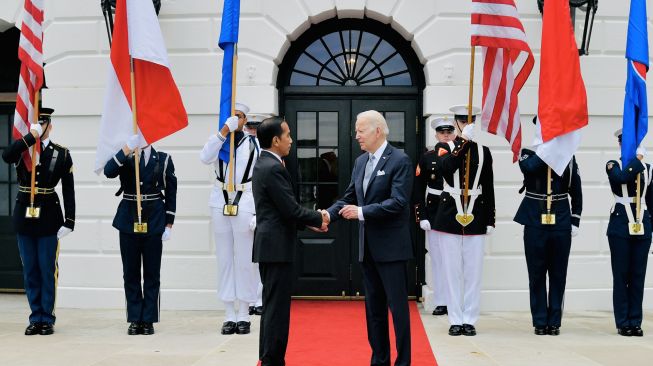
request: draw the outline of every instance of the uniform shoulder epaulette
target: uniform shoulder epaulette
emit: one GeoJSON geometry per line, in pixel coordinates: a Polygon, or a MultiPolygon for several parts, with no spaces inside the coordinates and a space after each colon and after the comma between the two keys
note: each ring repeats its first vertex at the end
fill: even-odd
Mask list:
{"type": "Polygon", "coordinates": [[[64,150],[68,150],[68,148],[57,143],[53,142],[52,143],[52,144],[59,148],[64,150]]]}

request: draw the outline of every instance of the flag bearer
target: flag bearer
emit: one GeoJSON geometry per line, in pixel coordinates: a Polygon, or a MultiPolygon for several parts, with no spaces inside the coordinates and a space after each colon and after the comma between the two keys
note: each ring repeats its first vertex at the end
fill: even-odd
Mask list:
{"type": "MultiPolygon", "coordinates": [[[[454,148],[441,157],[441,166],[444,183],[434,227],[432,229],[440,232],[440,245],[443,254],[442,261],[448,288],[447,308],[450,325],[449,335],[454,336],[464,335],[469,336],[477,335],[475,325],[480,313],[480,294],[485,236],[493,233],[495,222],[495,206],[492,163],[492,156],[488,148],[473,141],[474,119],[481,109],[472,107],[472,120],[469,121],[468,106],[455,106],[449,109],[454,113],[455,125],[459,134],[454,141],[454,148]]],[[[447,144],[438,143],[435,149],[448,148],[447,144]]]]}
{"type": "Polygon", "coordinates": [[[156,151],[150,144],[140,149],[145,143],[139,134],[131,136],[123,148],[116,153],[105,165],[104,174],[109,178],[119,177],[121,186],[115,196],[123,195],[112,225],[120,232],[120,249],[123,267],[123,274],[127,308],[128,334],[133,335],[141,334],[146,335],[154,334],[153,323],[158,322],[160,315],[160,272],[162,252],[162,242],[170,239],[176,212],[177,179],[172,158],[166,152],[156,151]],[[135,168],[135,151],[139,148],[139,168],[142,213],[140,219],[137,213],[137,198],[135,168]],[[141,286],[141,269],[143,276],[143,286],[141,286]]]}
{"type": "Polygon", "coordinates": [[[529,277],[530,304],[535,335],[559,335],[561,323],[568,262],[571,246],[572,237],[578,234],[582,208],[582,192],[578,164],[573,156],[562,176],[557,175],[533,150],[522,149],[519,165],[524,177],[524,185],[519,192],[527,191],[513,220],[524,226],[524,247],[529,277]],[[548,275],[549,291],[547,296],[547,274],[548,275]]]}
{"type": "Polygon", "coordinates": [[[437,316],[447,314],[446,297],[447,292],[445,276],[442,266],[442,250],[446,249],[439,246],[440,232],[431,229],[435,226],[435,220],[443,187],[443,181],[439,163],[440,157],[450,152],[455,138],[454,124],[448,118],[439,118],[431,121],[431,126],[435,131],[437,141],[446,145],[423,154],[416,169],[415,190],[416,199],[415,210],[416,220],[422,230],[426,231],[426,240],[430,257],[431,271],[434,282],[434,302],[436,306],[432,313],[437,316]]]}
{"type": "Polygon", "coordinates": [[[219,275],[218,288],[218,295],[225,307],[225,317],[220,334],[248,334],[250,331],[249,304],[257,302],[257,287],[260,280],[257,267],[252,261],[253,238],[256,220],[251,183],[253,168],[258,158],[260,150],[256,137],[243,132],[243,128],[247,121],[248,106],[240,103],[235,103],[235,116],[229,117],[220,131],[216,134],[211,135],[200,153],[200,160],[205,164],[213,164],[216,176],[216,180],[209,199],[219,275]],[[230,133],[234,134],[235,149],[234,154],[235,161],[232,180],[229,179],[231,162],[229,157],[230,133]],[[236,183],[233,192],[228,192],[228,185],[236,183]]]}
{"type": "MultiPolygon", "coordinates": [[[[612,191],[615,198],[615,204],[611,212],[607,232],[610,249],[613,278],[613,299],[614,315],[618,334],[625,336],[644,336],[641,327],[643,314],[642,309],[643,296],[648,254],[651,244],[651,216],[648,210],[653,204],[653,194],[651,186],[651,180],[653,176],[651,165],[642,162],[646,151],[641,147],[636,150],[637,157],[624,166],[621,159],[607,161],[606,170],[612,191]]],[[[621,145],[622,130],[620,129],[614,133],[621,145]]]]}
{"type": "Polygon", "coordinates": [[[7,163],[15,165],[17,178],[19,185],[13,217],[13,227],[16,232],[21,259],[23,266],[24,284],[31,311],[29,318],[29,325],[25,331],[25,335],[49,335],[54,333],[56,295],[58,275],[59,240],[73,231],[75,222],[75,208],[73,164],[69,150],[51,141],[49,135],[52,129],[51,116],[54,110],[49,108],[41,108],[38,123],[30,126],[29,133],[14,141],[2,154],[3,160],[7,163]],[[40,139],[41,151],[35,170],[35,183],[34,210],[30,213],[31,173],[27,168],[26,152],[40,139]],[[60,200],[55,188],[61,180],[63,201],[60,200]],[[60,208],[63,204],[65,216],[60,208]]]}

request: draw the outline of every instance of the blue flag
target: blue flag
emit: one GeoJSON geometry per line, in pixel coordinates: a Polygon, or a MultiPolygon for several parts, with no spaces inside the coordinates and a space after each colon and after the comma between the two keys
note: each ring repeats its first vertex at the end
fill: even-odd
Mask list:
{"type": "MultiPolygon", "coordinates": [[[[219,129],[223,127],[227,118],[231,116],[232,110],[232,98],[233,92],[232,87],[233,69],[235,66],[233,61],[236,45],[238,41],[239,20],[240,6],[240,0],[225,0],[223,10],[219,43],[219,47],[224,50],[222,70],[221,86],[219,120],[219,129]]],[[[219,153],[219,158],[226,162],[229,162],[230,139],[228,135],[228,137],[219,153]]]]}
{"type": "Polygon", "coordinates": [[[635,157],[637,148],[644,138],[648,129],[648,114],[646,80],[646,74],[649,68],[649,60],[646,5],[646,0],[631,0],[626,49],[627,67],[627,80],[625,89],[626,93],[624,105],[621,156],[624,167],[635,157]]]}

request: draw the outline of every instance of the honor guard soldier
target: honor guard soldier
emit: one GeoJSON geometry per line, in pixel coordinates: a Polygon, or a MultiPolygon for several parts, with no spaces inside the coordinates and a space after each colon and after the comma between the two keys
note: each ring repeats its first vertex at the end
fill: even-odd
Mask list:
{"type": "Polygon", "coordinates": [[[235,103],[236,115],[228,118],[219,133],[211,135],[200,154],[200,160],[205,164],[213,164],[217,178],[209,199],[219,275],[218,294],[225,307],[225,318],[221,330],[221,334],[248,334],[250,331],[249,304],[257,302],[257,288],[260,278],[257,267],[252,261],[252,251],[256,220],[251,179],[253,168],[258,158],[260,151],[256,137],[243,132],[243,128],[247,121],[248,106],[240,103],[235,103]],[[232,164],[230,160],[228,147],[231,132],[235,135],[234,142],[236,147],[234,153],[233,176],[230,180],[230,171],[232,164]],[[229,185],[233,185],[235,190],[229,191],[229,185]],[[239,304],[236,311],[236,300],[239,304]]]}
{"type": "Polygon", "coordinates": [[[51,116],[54,110],[49,108],[41,108],[38,123],[30,125],[30,132],[15,141],[2,153],[3,160],[7,163],[15,165],[19,185],[13,217],[13,226],[16,231],[19,250],[23,266],[24,284],[31,311],[29,318],[29,325],[25,331],[25,335],[49,335],[54,333],[56,292],[59,271],[58,266],[59,240],[74,230],[75,220],[75,208],[73,164],[69,150],[51,141],[49,135],[52,129],[51,116]],[[35,169],[34,196],[31,200],[32,167],[27,150],[40,140],[41,151],[35,169]],[[63,203],[54,189],[61,180],[63,203]],[[65,211],[65,217],[61,209],[62,203],[65,211]],[[29,171],[26,164],[30,165],[29,171]]]}
{"type": "MultiPolygon", "coordinates": [[[[493,180],[492,157],[489,149],[473,141],[475,115],[481,111],[476,107],[472,107],[472,120],[468,122],[468,106],[455,106],[449,109],[454,113],[455,125],[460,135],[454,141],[454,147],[450,153],[444,153],[440,160],[442,174],[444,181],[443,188],[433,230],[439,231],[443,266],[448,289],[447,304],[448,315],[450,324],[449,335],[456,336],[461,335],[472,336],[476,335],[475,324],[480,314],[480,296],[483,260],[485,235],[493,233],[495,222],[495,204],[493,180]]],[[[438,143],[435,149],[441,151],[448,148],[448,144],[438,143]]]]}
{"type": "MultiPolygon", "coordinates": [[[[615,204],[610,215],[607,233],[610,248],[613,279],[613,299],[614,315],[618,334],[625,336],[644,336],[641,327],[643,315],[642,306],[648,254],[651,244],[651,216],[647,208],[653,206],[653,191],[651,184],[653,173],[650,165],[642,162],[646,151],[641,147],[636,150],[636,156],[625,167],[621,160],[611,160],[607,162],[606,170],[615,200],[615,204]]],[[[621,146],[621,129],[614,133],[618,138],[621,146]]]]}
{"type": "MultiPolygon", "coordinates": [[[[261,281],[257,263],[254,264],[256,268],[256,272],[258,277],[257,294],[257,299],[255,303],[250,303],[249,310],[249,315],[262,315],[263,309],[262,298],[262,294],[263,286],[261,281]]],[[[261,124],[263,120],[270,117],[269,115],[251,114],[247,117],[247,121],[245,125],[244,131],[248,134],[255,137],[257,136],[257,127],[261,124]]],[[[256,221],[254,220],[251,226],[252,231],[254,231],[256,227],[256,221]]]]}
{"type": "Polygon", "coordinates": [[[524,184],[520,192],[525,191],[525,195],[513,221],[524,226],[524,247],[529,277],[530,304],[535,335],[559,335],[563,308],[563,303],[572,237],[578,235],[582,208],[582,199],[581,180],[578,166],[573,156],[562,176],[557,175],[533,150],[522,149],[519,165],[524,177],[524,184]],[[547,273],[548,275],[549,290],[547,295],[547,273]]]}
{"type": "Polygon", "coordinates": [[[453,141],[455,137],[455,128],[452,122],[446,118],[436,118],[431,123],[431,127],[436,131],[436,140],[445,145],[423,154],[417,166],[414,192],[416,196],[415,212],[416,220],[422,230],[426,231],[426,239],[428,251],[430,256],[431,270],[434,288],[434,302],[436,306],[432,313],[434,315],[447,315],[446,296],[447,292],[445,275],[442,266],[442,255],[441,251],[445,249],[440,247],[439,243],[440,233],[432,229],[435,225],[435,221],[443,186],[443,180],[439,161],[440,157],[449,153],[454,145],[453,141]]]}
{"type": "Polygon", "coordinates": [[[127,310],[128,334],[133,335],[141,334],[148,335],[154,334],[153,323],[158,322],[160,313],[160,274],[162,251],[162,242],[170,239],[176,211],[177,180],[173,161],[169,154],[155,150],[150,144],[140,149],[145,143],[141,135],[137,134],[130,137],[125,146],[105,164],[104,173],[107,178],[120,178],[120,188],[115,196],[123,195],[112,225],[119,231],[120,245],[127,310]],[[139,153],[140,202],[141,214],[138,213],[138,192],[136,188],[136,179],[135,152],[137,148],[139,153]],[[141,280],[141,267],[143,275],[141,280]]]}

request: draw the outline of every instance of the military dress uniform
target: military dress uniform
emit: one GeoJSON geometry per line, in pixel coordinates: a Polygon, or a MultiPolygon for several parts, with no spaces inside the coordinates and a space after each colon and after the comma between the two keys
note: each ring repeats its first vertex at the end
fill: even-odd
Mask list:
{"type": "MultiPolygon", "coordinates": [[[[480,293],[482,274],[485,234],[490,234],[495,224],[495,202],[493,180],[492,157],[489,148],[458,136],[453,142],[454,146],[452,150],[441,157],[441,169],[444,182],[438,210],[435,219],[433,229],[440,232],[440,244],[448,291],[447,302],[448,314],[450,325],[449,335],[475,335],[476,331],[474,325],[478,319],[480,311],[480,293]],[[465,189],[466,156],[470,154],[468,201],[465,208],[463,196],[465,189]]],[[[461,107],[452,107],[457,119],[466,118],[465,112],[460,112],[461,107]]],[[[448,149],[448,144],[438,143],[435,150],[448,149]]],[[[478,113],[475,107],[474,114],[478,113]]]]}
{"type": "MultiPolygon", "coordinates": [[[[256,136],[237,131],[235,135],[234,170],[235,192],[227,192],[229,180],[229,167],[232,163],[219,158],[219,153],[225,142],[230,139],[230,135],[223,137],[220,133],[212,135],[204,146],[200,154],[200,160],[205,164],[213,164],[216,176],[209,200],[218,269],[218,297],[225,305],[225,320],[221,330],[221,334],[247,334],[250,330],[249,305],[257,302],[257,289],[260,279],[257,265],[252,262],[252,254],[256,217],[251,180],[253,169],[260,153],[260,149],[256,136]],[[234,205],[238,207],[236,214],[225,212],[225,205],[234,205]],[[238,310],[236,311],[236,302],[238,300],[238,310]]],[[[237,103],[235,108],[245,114],[248,110],[244,105],[237,103]]]]}
{"type": "MultiPolygon", "coordinates": [[[[425,231],[427,248],[430,258],[435,307],[432,315],[447,315],[447,304],[446,297],[448,290],[442,263],[442,251],[446,249],[440,247],[440,232],[430,229],[436,226],[436,217],[443,188],[443,180],[439,161],[441,156],[446,155],[454,147],[454,143],[450,142],[423,154],[418,162],[416,169],[415,187],[414,191],[416,204],[414,203],[416,223],[421,226],[421,222],[426,220],[430,223],[425,231]]],[[[450,127],[453,131],[453,125],[445,120],[433,120],[432,126],[434,130],[444,127],[450,127]]]]}
{"type": "MultiPolygon", "coordinates": [[[[36,171],[34,206],[41,210],[38,218],[26,218],[26,211],[30,206],[31,176],[23,160],[24,155],[38,140],[30,132],[11,144],[1,155],[6,163],[15,164],[18,184],[18,191],[13,216],[13,227],[17,234],[19,250],[23,267],[24,285],[31,312],[29,319],[30,325],[26,331],[26,335],[40,334],[45,335],[52,334],[54,330],[57,283],[59,272],[58,262],[59,246],[59,238],[62,228],[67,228],[68,232],[74,230],[75,218],[75,207],[73,163],[69,150],[47,139],[41,141],[42,146],[36,171]],[[54,189],[61,182],[63,202],[54,189]],[[61,212],[63,204],[65,215],[61,212]]],[[[42,108],[49,119],[52,109],[42,108]]]]}
{"type": "Polygon", "coordinates": [[[550,213],[554,219],[546,221],[544,215],[548,214],[547,208],[548,176],[548,165],[531,150],[522,149],[519,165],[524,177],[524,186],[520,192],[525,189],[525,195],[513,221],[524,225],[524,247],[529,276],[530,305],[535,333],[539,335],[547,334],[558,335],[561,323],[568,262],[571,245],[571,236],[576,234],[580,223],[582,207],[582,190],[578,166],[574,156],[561,177],[551,170],[551,202],[550,213]],[[547,275],[548,274],[549,289],[547,297],[547,275]]]}
{"type": "Polygon", "coordinates": [[[171,156],[164,152],[157,151],[151,146],[147,146],[139,155],[140,187],[142,211],[141,222],[147,224],[147,232],[138,232],[134,224],[139,222],[137,211],[137,200],[135,182],[135,154],[131,153],[127,155],[121,149],[105,164],[104,173],[107,178],[120,178],[120,188],[116,196],[123,194],[112,224],[119,231],[120,245],[127,310],[127,321],[131,323],[128,334],[152,334],[154,330],[152,324],[160,320],[160,274],[162,251],[162,238],[167,226],[174,223],[176,211],[177,179],[175,175],[175,169],[171,156]],[[141,267],[143,276],[143,284],[141,287],[141,267]]]}
{"type": "Polygon", "coordinates": [[[634,157],[625,168],[620,160],[611,160],[607,162],[606,169],[615,203],[611,211],[607,232],[611,255],[611,261],[613,277],[613,304],[615,321],[618,333],[624,336],[643,336],[641,325],[643,316],[642,307],[647,261],[651,243],[651,237],[652,220],[648,207],[653,206],[653,190],[650,185],[653,174],[650,164],[645,164],[634,157]],[[638,177],[640,181],[640,211],[638,216],[635,201],[638,177]],[[633,223],[639,224],[639,231],[635,231],[636,227],[631,227],[633,223]]]}

